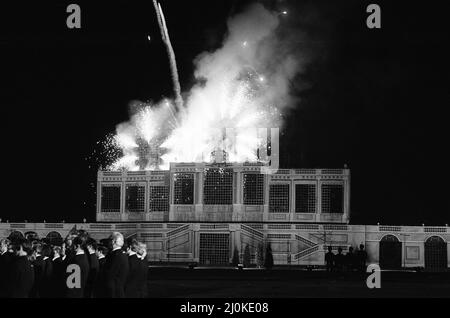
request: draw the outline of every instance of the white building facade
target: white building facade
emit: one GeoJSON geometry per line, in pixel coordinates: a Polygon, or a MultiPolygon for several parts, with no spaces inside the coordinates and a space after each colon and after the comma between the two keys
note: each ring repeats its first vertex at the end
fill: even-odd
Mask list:
{"type": "Polygon", "coordinates": [[[14,236],[65,237],[73,227],[86,230],[96,239],[106,238],[114,231],[120,231],[126,236],[135,236],[147,244],[149,261],[161,263],[170,262],[194,262],[204,265],[230,265],[235,249],[242,259],[245,247],[249,246],[253,261],[258,247],[271,245],[275,265],[308,266],[323,266],[325,251],[329,245],[336,251],[340,246],[345,254],[351,246],[356,250],[363,243],[368,254],[368,263],[378,263],[382,268],[423,267],[427,270],[449,270],[450,228],[446,226],[412,226],[350,225],[350,171],[346,169],[272,169],[256,164],[226,164],[178,163],[172,164],[169,171],[112,172],[103,170],[98,173],[96,223],[67,224],[63,223],[0,223],[0,237],[14,236]]]}

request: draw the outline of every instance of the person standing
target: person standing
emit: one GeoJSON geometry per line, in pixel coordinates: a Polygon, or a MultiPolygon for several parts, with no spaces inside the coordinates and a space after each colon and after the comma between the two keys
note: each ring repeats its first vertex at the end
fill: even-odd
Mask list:
{"type": "Polygon", "coordinates": [[[140,267],[141,259],[137,256],[138,242],[136,239],[131,239],[133,240],[128,241],[128,246],[127,250],[128,258],[129,269],[125,286],[125,298],[139,298],[140,275],[141,265],[140,267]]]}
{"type": "Polygon", "coordinates": [[[28,243],[26,239],[22,238],[19,238],[11,245],[15,255],[11,264],[10,280],[8,286],[8,295],[13,298],[28,298],[33,287],[34,277],[34,271],[30,262],[28,258],[28,254],[31,250],[28,243]]]}
{"type": "MultiPolygon", "coordinates": [[[[89,272],[89,264],[88,259],[83,247],[83,242],[81,238],[75,237],[72,243],[74,247],[75,255],[69,265],[77,265],[79,269],[79,282],[80,282],[79,286],[69,286],[67,280],[71,281],[70,277],[74,272],[69,272],[67,276],[66,283],[66,294],[68,298],[83,298],[87,280],[89,272]]],[[[75,269],[75,274],[77,272],[75,269]]]]}
{"type": "Polygon", "coordinates": [[[84,298],[92,298],[93,296],[94,288],[97,281],[99,269],[99,262],[96,253],[97,246],[97,242],[92,238],[88,238],[86,242],[87,252],[88,252],[89,270],[84,298]]]}
{"type": "Polygon", "coordinates": [[[99,269],[97,279],[97,281],[94,287],[94,297],[97,298],[105,298],[106,296],[106,292],[105,271],[105,264],[106,260],[107,250],[103,245],[99,245],[97,248],[96,253],[99,265],[99,269]]]}
{"type": "Polygon", "coordinates": [[[40,293],[40,297],[47,298],[51,297],[52,290],[51,287],[53,272],[53,266],[52,257],[53,251],[50,245],[46,244],[42,246],[42,255],[44,264],[42,276],[41,287],[39,293],[40,293]]]}
{"type": "Polygon", "coordinates": [[[342,253],[343,249],[340,247],[338,247],[338,254],[336,255],[335,256],[334,266],[337,272],[342,272],[344,264],[344,256],[342,253]]]}
{"type": "Polygon", "coordinates": [[[53,255],[52,262],[53,272],[51,280],[51,294],[50,294],[52,298],[59,298],[64,297],[65,293],[65,271],[66,267],[64,265],[61,255],[61,247],[55,246],[53,249],[53,255]]]}
{"type": "Polygon", "coordinates": [[[42,254],[42,243],[36,243],[33,247],[33,251],[32,258],[34,259],[32,263],[34,271],[34,283],[31,292],[31,297],[38,298],[42,297],[42,291],[45,272],[45,267],[46,263],[42,254]]]}
{"type": "Polygon", "coordinates": [[[364,244],[360,244],[359,249],[357,253],[358,264],[358,268],[360,272],[365,272],[366,270],[367,253],[364,249],[364,244]]]}
{"type": "Polygon", "coordinates": [[[113,232],[111,237],[112,247],[112,251],[108,254],[105,266],[106,297],[111,298],[124,298],[125,294],[124,290],[129,268],[127,256],[122,250],[124,243],[124,239],[123,235],[119,232],[113,232]]]}
{"type": "Polygon", "coordinates": [[[11,252],[9,250],[11,242],[7,239],[1,239],[0,242],[0,298],[6,298],[8,295],[8,290],[11,268],[11,264],[15,255],[11,252]]]}
{"type": "Polygon", "coordinates": [[[346,269],[347,271],[352,272],[355,266],[355,255],[353,252],[353,248],[354,247],[350,246],[348,251],[346,255],[345,254],[345,259],[346,269]]]}
{"type": "Polygon", "coordinates": [[[334,258],[335,256],[333,252],[332,251],[332,246],[328,246],[328,251],[325,255],[326,269],[327,272],[332,272],[334,267],[334,258]]]}
{"type": "Polygon", "coordinates": [[[107,249],[105,246],[101,245],[100,244],[97,248],[96,253],[98,259],[99,265],[99,272],[103,270],[104,270],[105,260],[106,262],[107,249]]]}
{"type": "Polygon", "coordinates": [[[139,281],[140,282],[139,287],[139,298],[143,298],[147,297],[148,272],[149,268],[147,257],[147,249],[145,244],[139,241],[137,253],[140,260],[139,281]]]}

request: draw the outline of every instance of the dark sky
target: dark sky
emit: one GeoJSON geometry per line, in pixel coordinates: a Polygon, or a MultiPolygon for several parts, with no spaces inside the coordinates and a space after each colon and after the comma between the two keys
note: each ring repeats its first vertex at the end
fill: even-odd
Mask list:
{"type": "MultiPolygon", "coordinates": [[[[447,109],[449,102],[448,33],[443,9],[424,4],[416,7],[406,1],[374,1],[382,7],[382,30],[369,30],[365,25],[367,1],[355,0],[335,1],[263,1],[271,9],[290,11],[283,23],[294,32],[307,32],[302,44],[313,60],[294,84],[301,102],[288,114],[281,141],[281,163],[284,168],[341,168],[346,163],[352,172],[351,205],[353,224],[427,224],[442,225],[449,222],[450,209],[447,178],[449,135],[447,109]]],[[[82,7],[82,30],[66,29],[66,6],[73,2],[51,1],[1,5],[0,40],[2,87],[2,103],[3,205],[0,216],[3,220],[56,221],[80,221],[84,216],[90,221],[95,220],[95,186],[97,165],[90,155],[99,149],[97,142],[115,130],[115,125],[128,119],[128,103],[133,100],[157,100],[164,96],[172,96],[170,74],[165,50],[160,40],[151,0],[145,2],[117,1],[76,1],[82,7]]],[[[187,1],[161,0],[179,67],[182,87],[189,88],[193,82],[193,58],[203,51],[218,48],[226,30],[226,17],[239,10],[250,1],[187,1]]]]}

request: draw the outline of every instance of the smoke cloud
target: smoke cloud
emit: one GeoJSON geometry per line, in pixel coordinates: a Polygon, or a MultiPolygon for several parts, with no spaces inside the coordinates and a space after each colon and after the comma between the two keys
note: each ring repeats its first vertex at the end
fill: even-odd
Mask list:
{"type": "Polygon", "coordinates": [[[228,19],[228,31],[220,48],[213,52],[204,52],[194,60],[195,70],[194,75],[196,84],[189,90],[184,92],[185,108],[178,112],[173,100],[166,100],[153,104],[141,104],[129,122],[118,125],[115,138],[115,145],[122,149],[123,155],[109,168],[133,170],[161,168],[168,168],[169,162],[209,162],[211,153],[218,150],[224,150],[228,155],[227,161],[256,161],[256,146],[260,141],[254,132],[255,128],[272,127],[282,127],[282,115],[297,102],[296,97],[291,92],[292,82],[305,64],[306,58],[292,43],[283,27],[281,13],[268,11],[262,4],[253,4],[243,12],[228,19]],[[223,134],[224,130],[233,128],[234,134],[223,134]],[[144,164],[140,160],[145,151],[147,158],[144,164]]]}

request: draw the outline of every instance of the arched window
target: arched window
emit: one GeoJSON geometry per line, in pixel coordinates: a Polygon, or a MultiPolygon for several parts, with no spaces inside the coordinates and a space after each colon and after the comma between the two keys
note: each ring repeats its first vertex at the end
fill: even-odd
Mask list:
{"type": "Polygon", "coordinates": [[[388,234],[383,237],[380,242],[379,247],[379,262],[381,269],[396,269],[401,268],[402,264],[402,247],[401,243],[396,236],[388,234]]]}
{"type": "Polygon", "coordinates": [[[441,237],[437,236],[431,236],[426,240],[424,245],[425,247],[425,268],[430,271],[439,271],[447,269],[448,266],[447,261],[448,256],[447,253],[447,244],[441,237]]]}

